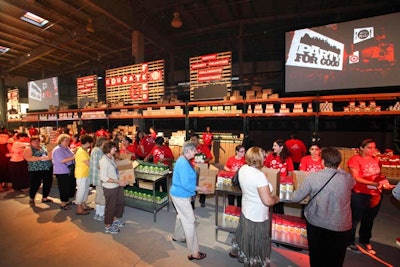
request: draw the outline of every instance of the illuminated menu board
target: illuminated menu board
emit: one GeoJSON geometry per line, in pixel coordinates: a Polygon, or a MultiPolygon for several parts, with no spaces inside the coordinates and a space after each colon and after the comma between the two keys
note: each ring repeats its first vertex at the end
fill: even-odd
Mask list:
{"type": "Polygon", "coordinates": [[[232,58],[231,51],[223,52],[195,57],[190,58],[190,86],[191,100],[212,99],[222,99],[231,89],[232,67],[232,58]]]}
{"type": "Polygon", "coordinates": [[[106,79],[105,83],[106,89],[106,97],[108,102],[118,102],[122,101],[126,104],[142,103],[147,102],[158,102],[164,94],[164,60],[159,60],[150,62],[138,64],[107,70],[106,71],[106,79]]]}
{"type": "Polygon", "coordinates": [[[77,98],[78,106],[79,108],[83,108],[84,106],[88,101],[93,102],[97,102],[98,100],[98,82],[97,84],[98,79],[97,75],[89,75],[91,76],[80,77],[76,79],[77,85],[77,98]]]}

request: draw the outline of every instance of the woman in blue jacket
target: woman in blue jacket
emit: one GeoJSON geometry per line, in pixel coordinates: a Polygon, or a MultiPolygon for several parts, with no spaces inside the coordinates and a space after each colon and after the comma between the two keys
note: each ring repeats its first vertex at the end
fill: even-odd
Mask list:
{"type": "Polygon", "coordinates": [[[183,242],[187,241],[187,246],[190,252],[188,256],[188,260],[200,260],[206,257],[206,253],[199,252],[199,247],[196,230],[195,229],[195,218],[191,203],[191,197],[195,195],[197,190],[206,193],[207,191],[206,187],[197,187],[197,174],[190,162],[190,160],[196,155],[196,145],[191,142],[187,142],[183,145],[182,154],[175,163],[172,180],[172,185],[170,191],[171,198],[178,214],[177,216],[173,238],[174,241],[178,240],[183,242]]]}

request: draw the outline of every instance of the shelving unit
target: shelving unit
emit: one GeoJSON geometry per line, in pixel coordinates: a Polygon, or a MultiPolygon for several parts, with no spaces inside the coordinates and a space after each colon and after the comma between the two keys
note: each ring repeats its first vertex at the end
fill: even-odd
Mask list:
{"type": "Polygon", "coordinates": [[[288,122],[293,118],[306,120],[301,122],[313,133],[318,133],[321,121],[337,120],[337,118],[345,118],[358,117],[366,119],[369,117],[376,118],[381,116],[388,120],[394,119],[394,139],[395,144],[400,142],[397,137],[398,133],[400,110],[396,103],[400,101],[400,93],[380,93],[378,94],[336,95],[326,96],[290,97],[277,98],[222,101],[204,101],[150,104],[139,104],[92,109],[84,109],[66,110],[54,112],[40,112],[27,114],[20,120],[8,120],[9,123],[35,123],[39,126],[52,121],[58,126],[60,122],[69,121],[76,121],[95,124],[94,120],[105,120],[104,125],[110,128],[110,124],[114,125],[119,120],[127,120],[128,124],[143,126],[146,119],[153,125],[158,123],[164,126],[174,125],[178,128],[188,131],[192,129],[198,129],[198,125],[208,119],[212,123],[221,121],[221,126],[228,120],[237,120],[238,131],[248,134],[252,125],[266,125],[264,120],[276,121],[286,117],[288,122]],[[368,105],[373,101],[376,105],[380,107],[380,111],[371,111],[371,108],[345,111],[344,107],[353,101],[357,106],[361,101],[368,105]],[[43,121],[39,118],[44,114],[56,114],[56,118],[43,121]],[[320,105],[327,102],[332,106],[332,110],[325,111],[320,109],[320,105]],[[63,118],[62,114],[71,113],[78,114],[78,118],[63,118]],[[249,105],[253,108],[258,104],[258,112],[248,112],[249,105]],[[85,116],[85,114],[99,112],[105,115],[99,116],[85,116]],[[294,105],[297,104],[297,112],[293,112],[294,105]],[[280,112],[281,107],[286,107],[285,112],[280,112]],[[270,109],[265,110],[268,104],[270,109]],[[392,110],[388,109],[392,106],[392,110]]]}
{"type": "MultiPolygon", "coordinates": [[[[242,195],[240,188],[234,186],[228,185],[217,185],[215,192],[215,237],[218,242],[218,231],[225,231],[231,233],[235,233],[238,223],[224,220],[221,214],[221,209],[219,206],[219,198],[222,197],[222,210],[225,210],[226,204],[226,199],[227,195],[231,195],[240,196],[242,195]]],[[[298,248],[308,250],[308,241],[306,237],[294,231],[290,231],[287,229],[277,229],[272,226],[272,221],[273,215],[271,208],[269,214],[271,226],[271,231],[270,235],[271,237],[271,241],[277,244],[287,245],[298,248]]],[[[299,219],[294,216],[290,216],[284,215],[290,220],[299,219]]]]}
{"type": "Polygon", "coordinates": [[[222,185],[218,184],[215,189],[215,237],[217,242],[218,240],[218,231],[224,231],[228,232],[233,233],[236,231],[237,223],[233,222],[227,222],[223,220],[222,216],[220,216],[219,197],[222,197],[222,209],[225,210],[226,204],[226,199],[227,195],[231,195],[240,196],[242,195],[240,188],[234,186],[226,185],[222,185]]]}
{"type": "MultiPolygon", "coordinates": [[[[171,175],[170,173],[163,175],[150,174],[141,172],[135,170],[135,178],[137,181],[139,187],[140,185],[140,180],[153,183],[152,184],[153,201],[150,202],[143,200],[125,197],[125,205],[135,208],[150,212],[152,212],[154,217],[154,222],[156,222],[156,216],[157,212],[166,206],[169,212],[169,198],[164,202],[160,204],[156,202],[156,182],[161,182],[162,180],[166,180],[168,185],[169,181],[171,175]]],[[[167,185],[167,190],[169,189],[167,185]]],[[[168,196],[168,191],[166,192],[168,196]]]]}

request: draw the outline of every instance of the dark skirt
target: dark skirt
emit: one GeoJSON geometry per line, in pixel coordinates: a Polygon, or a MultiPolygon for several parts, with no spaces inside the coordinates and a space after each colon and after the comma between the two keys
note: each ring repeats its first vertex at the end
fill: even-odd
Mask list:
{"type": "Polygon", "coordinates": [[[10,178],[9,177],[9,164],[10,158],[5,156],[8,153],[7,144],[0,144],[0,183],[7,182],[11,182],[10,178]]]}
{"type": "Polygon", "coordinates": [[[245,264],[243,266],[260,267],[270,266],[270,254],[271,250],[270,229],[270,220],[262,222],[254,222],[245,218],[243,214],[241,214],[238,226],[236,230],[236,234],[232,241],[233,246],[232,253],[238,256],[238,261],[245,264]]]}
{"type": "Polygon", "coordinates": [[[30,182],[28,170],[28,166],[27,161],[24,160],[19,162],[14,162],[10,161],[9,164],[9,172],[11,180],[13,187],[14,190],[19,190],[27,188],[31,187],[30,186],[30,182]]]}

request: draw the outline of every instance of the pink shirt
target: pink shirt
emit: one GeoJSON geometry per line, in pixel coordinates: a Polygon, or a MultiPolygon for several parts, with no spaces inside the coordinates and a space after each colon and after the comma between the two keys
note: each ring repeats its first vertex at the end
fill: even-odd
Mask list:
{"type": "Polygon", "coordinates": [[[12,145],[10,153],[11,156],[10,161],[15,162],[20,162],[24,160],[23,152],[24,152],[25,147],[29,146],[30,145],[29,142],[27,142],[15,141],[12,145]]]}

